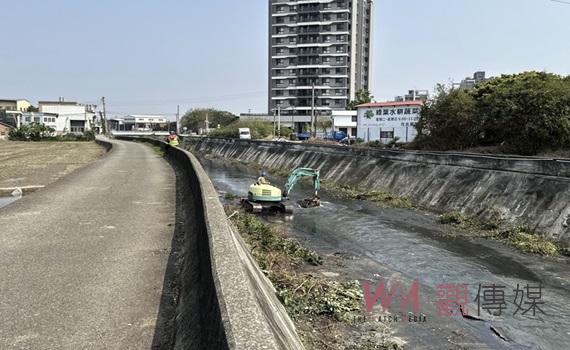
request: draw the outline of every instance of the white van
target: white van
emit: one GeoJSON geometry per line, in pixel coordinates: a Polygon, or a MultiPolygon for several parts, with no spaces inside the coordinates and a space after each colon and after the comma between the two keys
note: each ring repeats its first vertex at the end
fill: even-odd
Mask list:
{"type": "Polygon", "coordinates": [[[239,133],[239,137],[240,139],[244,139],[251,140],[252,139],[250,129],[248,128],[240,128],[238,129],[239,133]]]}

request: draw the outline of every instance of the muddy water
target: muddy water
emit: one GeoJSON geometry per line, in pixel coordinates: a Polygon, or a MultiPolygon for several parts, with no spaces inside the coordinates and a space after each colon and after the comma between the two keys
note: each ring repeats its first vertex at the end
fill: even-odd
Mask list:
{"type": "MultiPolygon", "coordinates": [[[[451,228],[437,224],[433,216],[420,212],[409,210],[381,209],[370,203],[332,199],[323,191],[323,207],[314,209],[298,209],[291,218],[271,217],[266,220],[287,228],[288,232],[320,252],[336,252],[355,257],[349,279],[385,280],[392,284],[396,279],[407,286],[416,279],[420,284],[421,312],[427,316],[425,324],[402,322],[393,324],[396,334],[409,342],[410,348],[447,348],[570,349],[570,275],[566,259],[543,259],[519,253],[494,242],[445,237],[451,228]],[[479,314],[476,298],[480,284],[504,286],[506,307],[498,317],[480,309],[480,321],[460,317],[436,317],[437,286],[443,284],[468,284],[468,313],[475,316],[479,314]],[[522,288],[542,284],[542,292],[539,306],[546,315],[537,311],[535,316],[530,312],[523,316],[521,310],[515,315],[514,295],[517,284],[522,288]]],[[[243,196],[258,174],[244,166],[213,160],[203,160],[203,165],[217,188],[221,191],[243,196]]],[[[292,195],[292,201],[311,194],[309,185],[300,184],[292,195]]],[[[524,298],[522,306],[527,310],[530,299],[524,298]]],[[[280,186],[285,182],[275,177],[274,182],[280,186]]]]}

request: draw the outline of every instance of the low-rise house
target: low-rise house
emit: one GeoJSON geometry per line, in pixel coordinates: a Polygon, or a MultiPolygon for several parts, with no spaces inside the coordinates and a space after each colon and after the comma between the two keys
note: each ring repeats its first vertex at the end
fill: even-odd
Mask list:
{"type": "MultiPolygon", "coordinates": [[[[0,99],[0,114],[2,114],[8,119],[11,124],[13,120],[15,126],[19,127],[21,114],[28,111],[31,106],[31,104],[28,100],[24,99],[0,99]]],[[[8,122],[6,119],[4,122],[8,122]]]]}
{"type": "Polygon", "coordinates": [[[349,110],[336,110],[332,112],[333,124],[332,126],[333,130],[339,132],[343,132],[350,137],[357,137],[357,116],[358,112],[349,110]]]}
{"type": "Polygon", "coordinates": [[[0,99],[0,110],[16,112],[24,112],[28,111],[28,110],[31,105],[31,104],[28,100],[24,99],[0,99]]]}
{"type": "Polygon", "coordinates": [[[169,121],[165,118],[161,116],[149,115],[129,115],[123,118],[115,118],[109,120],[111,130],[118,131],[167,131],[169,127],[169,121]]]}
{"type": "Polygon", "coordinates": [[[64,118],[59,118],[58,114],[52,113],[30,112],[26,112],[21,114],[20,121],[21,125],[25,125],[33,123],[41,123],[45,125],[54,129],[56,134],[61,134],[65,133],[65,129],[66,127],[64,118]]]}
{"type": "Polygon", "coordinates": [[[34,114],[23,116],[24,118],[29,116],[33,118],[48,118],[49,122],[44,124],[55,128],[57,134],[76,133],[81,133],[92,130],[95,126],[97,117],[96,112],[96,105],[82,104],[75,102],[66,102],[61,97],[59,101],[41,101],[38,103],[40,116],[34,115],[34,114]],[[56,114],[54,127],[52,125],[52,118],[56,114]]]}
{"type": "Polygon", "coordinates": [[[419,119],[421,107],[424,103],[423,101],[412,101],[396,102],[377,102],[369,103],[357,106],[358,112],[357,122],[358,137],[367,142],[374,141],[379,141],[383,143],[387,143],[396,139],[401,142],[410,142],[414,140],[417,135],[416,124],[419,119]]]}

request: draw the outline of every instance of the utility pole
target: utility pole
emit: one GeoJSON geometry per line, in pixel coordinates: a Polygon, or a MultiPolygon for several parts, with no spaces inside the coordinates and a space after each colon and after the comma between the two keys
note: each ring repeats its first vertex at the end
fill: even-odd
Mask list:
{"type": "Polygon", "coordinates": [[[103,133],[106,134],[109,132],[108,129],[108,127],[106,115],[106,110],[105,97],[102,97],[101,100],[102,100],[103,112],[103,118],[102,123],[103,133]]]}
{"type": "Polygon", "coordinates": [[[273,110],[273,138],[277,137],[276,136],[276,112],[277,111],[273,110]]]}
{"type": "Polygon", "coordinates": [[[208,114],[206,111],[206,117],[205,121],[206,129],[206,135],[208,135],[209,131],[209,123],[208,114]]]}
{"type": "Polygon", "coordinates": [[[312,87],[312,94],[311,113],[311,131],[310,135],[313,137],[314,137],[313,132],[314,134],[315,120],[314,122],[315,114],[315,84],[313,80],[312,87]]]}
{"type": "Polygon", "coordinates": [[[278,136],[280,139],[281,135],[281,118],[280,107],[278,107],[278,136]]]}
{"type": "Polygon", "coordinates": [[[176,123],[176,134],[178,135],[180,133],[179,130],[179,119],[180,109],[180,105],[177,105],[176,123]]]}

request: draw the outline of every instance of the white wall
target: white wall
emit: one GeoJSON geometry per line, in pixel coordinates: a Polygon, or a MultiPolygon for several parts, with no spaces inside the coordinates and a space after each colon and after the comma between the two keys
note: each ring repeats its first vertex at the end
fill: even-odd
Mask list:
{"type": "Polygon", "coordinates": [[[407,106],[383,107],[366,107],[358,109],[358,137],[367,142],[379,140],[383,142],[388,142],[392,140],[392,137],[387,137],[381,138],[381,132],[393,132],[393,138],[398,137],[400,142],[410,142],[414,140],[417,135],[416,124],[419,119],[419,106],[415,105],[407,106]],[[409,109],[409,114],[404,113],[409,109]],[[386,109],[388,114],[385,114],[386,109]]]}

